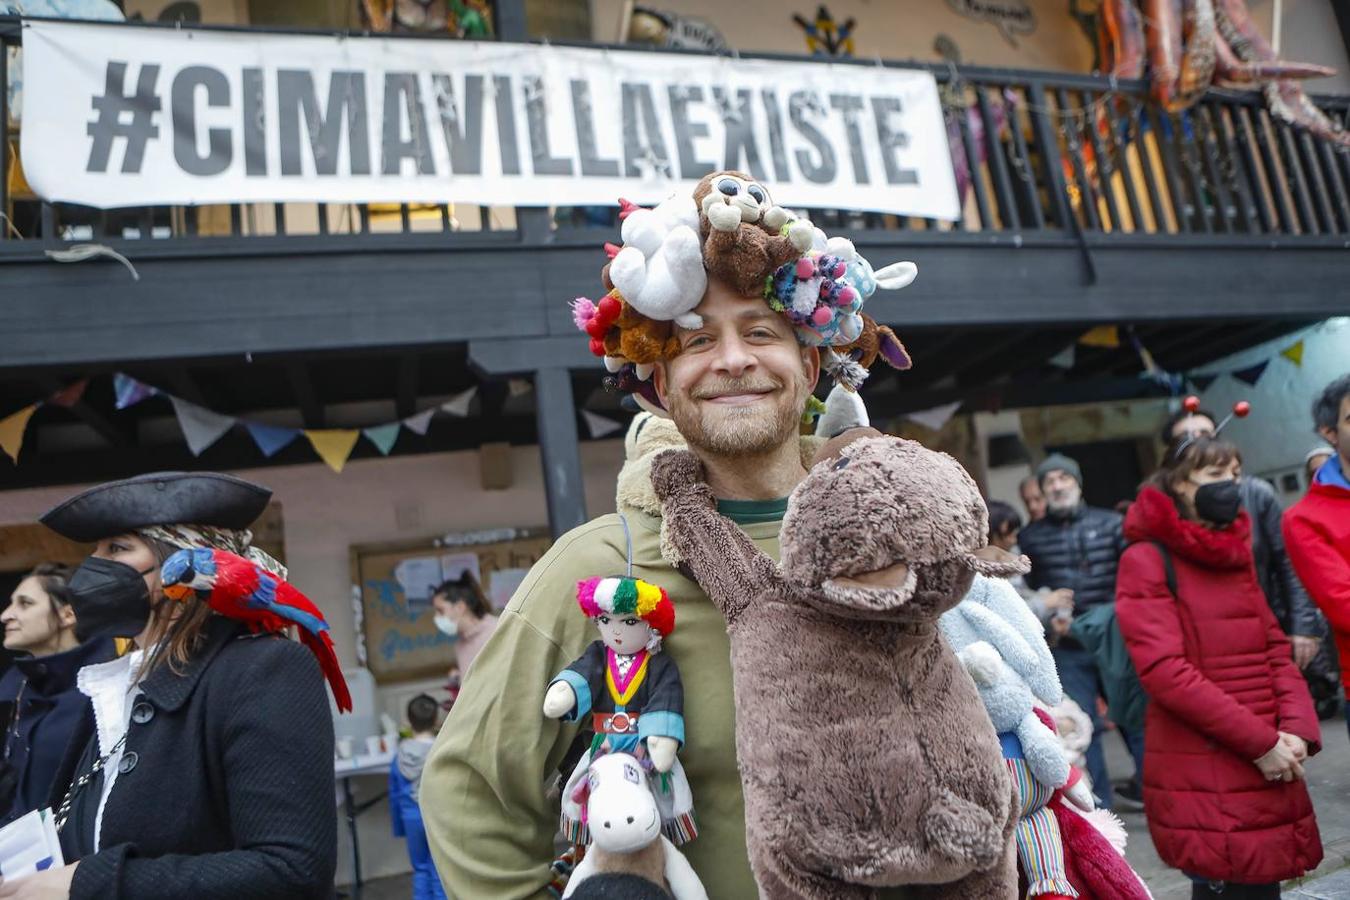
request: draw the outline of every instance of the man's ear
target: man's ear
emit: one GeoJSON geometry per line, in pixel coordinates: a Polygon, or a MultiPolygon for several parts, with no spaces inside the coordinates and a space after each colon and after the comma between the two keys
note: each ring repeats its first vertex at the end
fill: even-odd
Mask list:
{"type": "Polygon", "coordinates": [[[1318,433],[1334,448],[1339,450],[1337,442],[1337,432],[1335,428],[1318,427],[1318,433]]]}
{"type": "Polygon", "coordinates": [[[653,386],[661,403],[662,407],[668,409],[667,396],[667,363],[664,359],[655,363],[651,377],[653,386]]]}
{"type": "Polygon", "coordinates": [[[821,370],[821,360],[819,347],[803,345],[800,348],[803,364],[811,391],[814,391],[818,384],[821,370]]]}

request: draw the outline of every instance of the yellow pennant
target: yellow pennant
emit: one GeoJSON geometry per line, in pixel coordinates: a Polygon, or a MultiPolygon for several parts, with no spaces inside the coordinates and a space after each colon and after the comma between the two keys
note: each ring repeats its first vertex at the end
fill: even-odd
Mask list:
{"type": "Polygon", "coordinates": [[[1302,339],[1280,351],[1280,355],[1288,359],[1295,365],[1301,368],[1304,349],[1304,342],[1302,339]]]}
{"type": "Polygon", "coordinates": [[[1095,327],[1079,337],[1078,343],[1087,346],[1106,348],[1118,348],[1120,344],[1119,330],[1117,325],[1104,325],[1095,327]]]}
{"type": "Polygon", "coordinates": [[[0,420],[0,448],[16,465],[23,442],[27,426],[31,417],[39,405],[35,403],[12,414],[0,420]]]}
{"type": "Polygon", "coordinates": [[[305,430],[304,433],[317,453],[330,468],[339,473],[342,471],[359,437],[359,430],[336,429],[325,429],[321,430],[305,430]]]}

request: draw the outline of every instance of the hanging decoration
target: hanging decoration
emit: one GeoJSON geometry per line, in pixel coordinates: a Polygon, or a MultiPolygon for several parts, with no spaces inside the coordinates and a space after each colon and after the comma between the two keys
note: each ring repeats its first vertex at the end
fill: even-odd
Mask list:
{"type": "Polygon", "coordinates": [[[300,433],[298,429],[289,428],[249,422],[245,422],[245,427],[260,450],[266,457],[270,458],[296,440],[300,433]]]}
{"type": "Polygon", "coordinates": [[[420,436],[425,436],[428,432],[431,420],[435,413],[439,410],[436,408],[426,410],[402,420],[403,425],[420,436]]]}
{"type": "Polygon", "coordinates": [[[1148,62],[1152,100],[1168,112],[1183,112],[1199,101],[1216,81],[1223,85],[1262,89],[1270,114],[1330,141],[1350,147],[1350,134],[1315,107],[1299,83],[1301,79],[1329,77],[1336,71],[1324,66],[1281,60],[1253,22],[1246,0],[1188,0],[1187,4],[1151,2],[1147,0],[1104,0],[1099,15],[1101,66],[1117,79],[1142,79],[1148,62]]]}
{"type": "Polygon", "coordinates": [[[958,14],[974,20],[994,25],[1007,42],[1014,48],[1018,47],[1017,36],[1026,36],[1032,34],[1036,27],[1035,14],[1026,0],[947,0],[947,5],[958,14]]]}
{"type": "Polygon", "coordinates": [[[54,393],[46,402],[65,408],[70,408],[81,401],[89,383],[86,377],[54,393]]]}
{"type": "Polygon", "coordinates": [[[852,58],[855,52],[853,37],[856,21],[852,16],[840,24],[836,22],[826,5],[820,5],[813,21],[809,21],[801,15],[795,14],[791,18],[803,30],[808,50],[813,57],[852,58]]]}
{"type": "Polygon", "coordinates": [[[194,456],[199,456],[228,432],[237,420],[231,417],[213,412],[177,397],[169,396],[181,429],[189,449],[194,456]]]}
{"type": "Polygon", "coordinates": [[[961,406],[963,401],[959,400],[921,411],[906,413],[905,417],[936,432],[941,430],[961,406]]]}
{"type": "Polygon", "coordinates": [[[1063,350],[1048,359],[1047,363],[1052,366],[1065,370],[1069,370],[1073,369],[1076,359],[1076,345],[1070,344],[1063,350]]]}
{"type": "Polygon", "coordinates": [[[463,418],[468,416],[471,403],[477,393],[477,386],[473,386],[456,395],[441,405],[440,409],[452,415],[463,418]]]}
{"type": "Polygon", "coordinates": [[[1302,367],[1302,363],[1304,348],[1304,340],[1301,339],[1291,345],[1280,350],[1280,355],[1288,360],[1298,367],[1302,367]]]}
{"type": "Polygon", "coordinates": [[[1119,327],[1115,325],[1101,325],[1091,329],[1079,337],[1078,343],[1085,346],[1112,349],[1120,347],[1121,343],[1119,333],[1119,327]]]}
{"type": "Polygon", "coordinates": [[[1191,374],[1187,378],[1197,391],[1202,393],[1210,387],[1219,376],[1218,374],[1191,374]]]}
{"type": "Polygon", "coordinates": [[[158,394],[157,389],[145,384],[130,376],[122,373],[115,373],[114,378],[115,406],[120,411],[158,394]]]}
{"type": "Polygon", "coordinates": [[[34,403],[0,420],[0,449],[17,465],[27,426],[33,414],[41,404],[34,403]]]}
{"type": "Polygon", "coordinates": [[[591,437],[595,439],[599,439],[622,430],[626,426],[622,423],[587,410],[582,410],[582,415],[591,437]]]}
{"type": "Polygon", "coordinates": [[[397,440],[402,423],[393,423],[384,425],[365,428],[361,431],[367,439],[375,446],[382,456],[387,456],[391,451],[397,440]]]}
{"type": "Polygon", "coordinates": [[[322,460],[336,473],[341,473],[355,446],[360,434],[357,429],[306,429],[303,433],[322,460]]]}
{"type": "Polygon", "coordinates": [[[1258,382],[1270,363],[1269,358],[1259,363],[1233,371],[1230,373],[1234,378],[1254,387],[1258,382]]]}

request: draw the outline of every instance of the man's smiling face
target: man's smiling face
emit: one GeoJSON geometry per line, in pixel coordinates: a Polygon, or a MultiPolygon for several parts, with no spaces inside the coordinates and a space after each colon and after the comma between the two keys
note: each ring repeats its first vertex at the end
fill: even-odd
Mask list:
{"type": "Polygon", "coordinates": [[[808,395],[814,388],[820,371],[817,350],[800,346],[789,322],[759,298],[742,297],[718,281],[710,280],[704,299],[695,311],[703,318],[703,328],[675,330],[682,351],[675,358],[656,367],[655,388],[678,429],[692,447],[720,456],[750,456],[768,453],[795,438],[808,395]]]}

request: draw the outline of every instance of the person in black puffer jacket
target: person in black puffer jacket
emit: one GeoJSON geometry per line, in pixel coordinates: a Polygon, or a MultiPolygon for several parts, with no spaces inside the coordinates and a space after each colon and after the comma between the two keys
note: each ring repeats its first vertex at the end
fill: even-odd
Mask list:
{"type": "MultiPolygon", "coordinates": [[[[1075,460],[1054,453],[1039,466],[1036,473],[1047,502],[1047,516],[1024,527],[1019,534],[1019,550],[1031,560],[1031,570],[1025,580],[1032,589],[1072,590],[1075,612],[1094,606],[1114,602],[1118,562],[1125,545],[1122,528],[1123,517],[1114,511],[1086,506],[1082,499],[1082,471],[1075,460]]],[[[1102,804],[1109,808],[1115,801],[1101,745],[1102,722],[1097,713],[1097,697],[1104,692],[1094,656],[1069,633],[1052,650],[1065,692],[1093,719],[1093,737],[1085,755],[1089,775],[1102,804]]],[[[1142,757],[1142,747],[1135,735],[1123,735],[1137,763],[1142,757]]]]}

